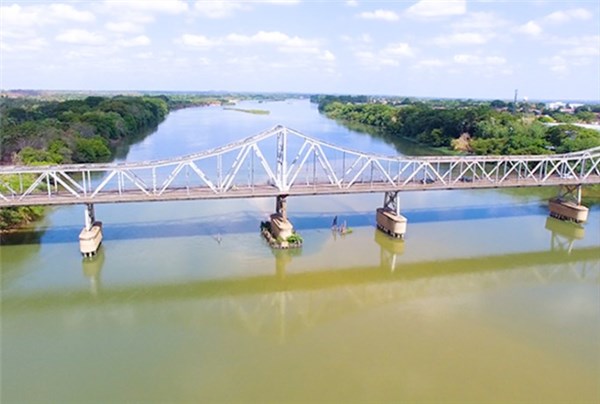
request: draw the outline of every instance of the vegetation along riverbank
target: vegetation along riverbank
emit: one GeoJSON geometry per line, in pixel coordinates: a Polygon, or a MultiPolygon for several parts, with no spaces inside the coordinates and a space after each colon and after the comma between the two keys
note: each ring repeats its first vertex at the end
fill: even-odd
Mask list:
{"type": "Polygon", "coordinates": [[[466,101],[448,100],[412,101],[408,99],[391,99],[362,96],[313,96],[311,100],[317,103],[320,112],[345,124],[362,124],[375,128],[388,140],[407,139],[429,147],[439,148],[444,151],[491,155],[539,154],[565,153],[600,146],[600,131],[575,125],[579,123],[597,123],[600,119],[600,105],[584,105],[568,112],[546,109],[544,104],[506,103],[500,100],[490,101],[466,101]],[[548,125],[554,123],[563,123],[559,125],[548,125]]]}
{"type": "MultiPolygon", "coordinates": [[[[543,103],[516,103],[499,100],[488,101],[456,100],[412,100],[408,98],[384,97],[315,95],[311,97],[311,101],[318,104],[319,112],[351,128],[361,125],[390,142],[408,140],[431,148],[438,154],[516,155],[523,154],[548,154],[572,152],[600,146],[600,131],[589,127],[596,127],[600,122],[600,105],[581,105],[575,108],[569,107],[550,109],[543,103]]],[[[600,199],[600,186],[584,186],[584,199],[589,203],[597,203],[600,199]]]]}
{"type": "MultiPolygon", "coordinates": [[[[230,104],[239,96],[189,95],[184,94],[160,95],[121,95],[109,96],[37,93],[33,94],[11,94],[2,95],[0,107],[0,164],[44,165],[76,163],[92,163],[110,161],[120,148],[139,140],[154,130],[172,110],[197,106],[230,104]]],[[[0,208],[0,231],[12,230],[41,217],[44,211],[41,207],[0,208]]],[[[21,179],[26,187],[31,185],[31,178],[9,179],[9,187],[19,187],[21,179]]]]}

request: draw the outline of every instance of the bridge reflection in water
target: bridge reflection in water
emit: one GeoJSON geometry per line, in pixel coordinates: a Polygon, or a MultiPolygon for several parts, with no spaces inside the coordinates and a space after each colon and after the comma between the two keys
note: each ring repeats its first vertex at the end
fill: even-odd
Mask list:
{"type": "Polygon", "coordinates": [[[177,284],[115,287],[103,288],[101,282],[104,257],[102,250],[94,260],[84,260],[82,264],[83,275],[90,281],[89,292],[47,292],[28,297],[6,298],[3,302],[6,308],[13,310],[58,306],[66,309],[97,304],[100,312],[110,316],[110,306],[138,302],[203,301],[202,322],[209,321],[217,325],[240,328],[253,335],[271,338],[283,343],[287,338],[333,320],[361,311],[384,305],[447,296],[462,295],[483,290],[491,290],[513,284],[531,284],[567,281],[572,283],[595,284],[600,283],[600,247],[574,248],[574,242],[583,236],[583,228],[548,218],[545,226],[551,233],[550,251],[544,251],[414,262],[399,262],[406,246],[403,241],[392,239],[373,229],[374,238],[380,249],[380,266],[358,266],[341,269],[315,270],[304,272],[291,272],[286,268],[303,252],[286,250],[273,251],[273,274],[195,281],[177,284]]]}

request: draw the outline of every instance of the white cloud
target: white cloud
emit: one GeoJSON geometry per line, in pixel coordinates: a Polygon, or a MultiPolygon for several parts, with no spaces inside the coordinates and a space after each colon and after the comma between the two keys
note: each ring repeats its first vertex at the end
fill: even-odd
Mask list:
{"type": "Polygon", "coordinates": [[[205,17],[213,19],[218,19],[230,17],[238,10],[250,10],[252,5],[263,4],[288,6],[298,4],[301,0],[255,0],[251,1],[233,0],[197,0],[194,5],[194,9],[200,14],[205,17]]]}
{"type": "Polygon", "coordinates": [[[506,59],[504,57],[496,56],[488,56],[483,59],[483,64],[490,65],[502,65],[506,63],[506,59]]]}
{"type": "Polygon", "coordinates": [[[588,36],[558,37],[552,37],[548,38],[547,42],[560,48],[553,56],[545,57],[539,59],[540,63],[549,67],[552,72],[560,74],[565,74],[571,71],[571,69],[595,64],[598,65],[600,58],[600,35],[592,35],[588,36]]]}
{"type": "Polygon", "coordinates": [[[551,71],[560,75],[566,74],[569,70],[568,63],[566,59],[560,56],[555,56],[553,57],[540,59],[540,63],[549,66],[551,71]]]}
{"type": "Polygon", "coordinates": [[[363,50],[357,51],[354,54],[360,64],[369,68],[378,70],[383,67],[396,67],[401,65],[403,59],[411,58],[414,57],[415,51],[408,43],[393,43],[376,52],[363,50]]]}
{"type": "Polygon", "coordinates": [[[542,27],[537,23],[533,21],[529,21],[529,22],[516,28],[516,32],[517,32],[533,36],[538,36],[542,31],[542,27]]]}
{"type": "Polygon", "coordinates": [[[255,0],[254,3],[258,3],[280,5],[292,5],[299,4],[301,0],[255,0]]]}
{"type": "Polygon", "coordinates": [[[357,7],[359,3],[358,2],[357,0],[347,0],[346,3],[347,6],[352,7],[357,7]]]}
{"type": "Polygon", "coordinates": [[[394,43],[387,46],[382,50],[382,54],[387,56],[400,57],[410,57],[414,56],[414,52],[412,48],[406,43],[394,43]]]}
{"type": "Polygon", "coordinates": [[[195,4],[194,8],[201,14],[206,17],[214,19],[225,18],[230,16],[237,10],[244,9],[244,5],[241,3],[236,1],[218,0],[198,0],[195,4]]]}
{"type": "Polygon", "coordinates": [[[206,48],[214,46],[218,43],[202,35],[187,34],[183,34],[177,41],[188,46],[206,48]]]}
{"type": "Polygon", "coordinates": [[[145,60],[152,59],[154,56],[153,52],[142,52],[134,55],[134,57],[145,60]]]}
{"type": "Polygon", "coordinates": [[[569,47],[586,46],[600,48],[600,35],[586,35],[582,36],[573,36],[569,37],[561,36],[557,36],[548,38],[548,43],[558,45],[569,47]]]}
{"type": "Polygon", "coordinates": [[[468,45],[480,45],[485,43],[489,40],[491,36],[478,33],[468,32],[466,33],[455,33],[455,34],[439,36],[433,39],[433,43],[439,46],[468,45]]]}
{"type": "Polygon", "coordinates": [[[94,8],[99,12],[107,15],[109,20],[104,27],[113,32],[132,33],[144,32],[144,25],[154,22],[161,14],[174,15],[182,14],[189,10],[187,1],[181,0],[149,0],[143,1],[139,0],[105,0],[94,8]]]}
{"type": "Polygon", "coordinates": [[[0,14],[2,17],[2,28],[3,34],[14,34],[19,35],[20,31],[50,24],[55,24],[62,21],[89,22],[95,20],[95,15],[88,11],[80,11],[69,5],[63,4],[37,5],[25,6],[23,7],[18,4],[14,4],[10,6],[0,6],[0,14]]]}
{"type": "Polygon", "coordinates": [[[63,32],[56,36],[56,40],[62,42],[74,44],[89,45],[100,45],[106,42],[105,38],[99,34],[91,32],[86,30],[80,29],[70,29],[63,32]]]}
{"type": "Polygon", "coordinates": [[[80,11],[76,9],[70,5],[64,4],[51,4],[49,7],[52,14],[54,18],[74,21],[81,22],[90,22],[95,20],[95,15],[88,11],[80,11]]]}
{"type": "Polygon", "coordinates": [[[487,31],[507,25],[508,22],[492,12],[471,12],[466,14],[463,19],[452,24],[453,28],[460,31],[477,30],[487,31]]]}
{"type": "Polygon", "coordinates": [[[565,23],[574,20],[587,20],[592,18],[592,14],[588,10],[581,8],[578,8],[561,11],[557,11],[550,14],[544,17],[543,20],[545,22],[557,24],[565,23]]]}
{"type": "MultiPolygon", "coordinates": [[[[10,6],[0,6],[0,12],[2,16],[2,21],[3,25],[15,26],[26,27],[31,27],[39,24],[43,21],[41,19],[42,17],[39,8],[34,8],[30,7],[24,8],[17,4],[14,4],[10,6]]],[[[7,27],[3,26],[3,32],[7,27]]]]}
{"type": "Polygon", "coordinates": [[[156,13],[177,14],[188,11],[188,5],[186,1],[180,0],[148,0],[144,1],[134,0],[123,0],[117,1],[109,0],[105,0],[103,4],[107,9],[121,12],[126,11],[147,12],[151,13],[158,12],[156,13]]]}
{"type": "Polygon", "coordinates": [[[473,66],[475,65],[480,66],[484,65],[491,66],[503,65],[506,63],[506,59],[502,57],[496,56],[491,56],[483,57],[478,55],[466,54],[458,54],[453,56],[453,61],[458,64],[464,64],[473,66]]]}
{"type": "Polygon", "coordinates": [[[461,15],[466,13],[466,0],[422,0],[407,9],[406,14],[412,17],[423,18],[431,18],[451,16],[461,15]]]}
{"type": "Polygon", "coordinates": [[[395,12],[388,10],[384,10],[378,9],[378,10],[360,13],[358,17],[365,19],[379,20],[388,21],[396,21],[400,18],[395,12]]]}
{"type": "Polygon", "coordinates": [[[26,38],[19,41],[15,44],[8,44],[4,42],[5,41],[0,42],[0,46],[3,51],[10,52],[28,52],[37,51],[46,47],[48,43],[45,38],[37,37],[33,37],[31,38],[26,38]]]}
{"type": "Polygon", "coordinates": [[[304,39],[297,36],[292,37],[277,31],[260,31],[253,35],[242,35],[233,33],[226,36],[225,39],[228,43],[244,45],[249,44],[269,44],[278,45],[287,48],[313,48],[317,46],[317,42],[315,41],[304,39]]]}
{"type": "Polygon", "coordinates": [[[578,46],[566,49],[560,53],[567,56],[574,56],[595,57],[600,56],[600,47],[592,45],[581,45],[583,46],[578,46]]]}
{"type": "Polygon", "coordinates": [[[122,39],[117,41],[116,44],[120,46],[127,47],[147,46],[151,43],[150,39],[146,36],[145,35],[141,35],[130,39],[122,39]]]}
{"type": "Polygon", "coordinates": [[[331,51],[327,50],[323,52],[319,58],[322,60],[329,62],[332,62],[336,60],[335,56],[331,51]]]}
{"type": "Polygon", "coordinates": [[[219,45],[220,49],[224,50],[228,47],[244,47],[244,51],[254,52],[258,49],[274,49],[280,52],[289,54],[293,56],[302,57],[301,55],[311,55],[321,61],[332,62],[335,60],[335,56],[330,50],[322,50],[319,41],[295,36],[291,36],[278,31],[260,31],[252,35],[246,35],[234,33],[229,34],[223,37],[217,37],[211,38],[201,35],[185,34],[178,38],[175,42],[186,46],[205,49],[219,45]]]}
{"type": "Polygon", "coordinates": [[[138,33],[143,31],[143,27],[139,24],[135,24],[129,21],[123,21],[119,22],[109,22],[105,24],[105,28],[110,31],[120,33],[138,33]]]}

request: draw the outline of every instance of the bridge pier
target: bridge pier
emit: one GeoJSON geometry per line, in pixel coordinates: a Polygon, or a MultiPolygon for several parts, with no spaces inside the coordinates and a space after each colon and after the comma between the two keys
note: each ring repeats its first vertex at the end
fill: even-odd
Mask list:
{"type": "Polygon", "coordinates": [[[406,232],[407,223],[407,219],[400,214],[399,191],[385,192],[383,207],[377,209],[376,216],[377,228],[387,234],[395,238],[399,238],[403,239],[406,232]]]}
{"type": "Polygon", "coordinates": [[[292,223],[288,220],[287,213],[287,195],[278,195],[276,198],[276,212],[270,216],[271,233],[276,239],[281,240],[281,247],[287,247],[287,240],[294,232],[292,223]]]}
{"type": "Polygon", "coordinates": [[[549,212],[550,216],[561,220],[572,221],[576,223],[582,223],[587,221],[589,209],[581,204],[581,185],[565,185],[560,187],[559,194],[556,198],[549,199],[549,212]]]}
{"type": "Polygon", "coordinates": [[[79,235],[80,249],[81,254],[85,257],[91,257],[95,255],[102,241],[103,234],[102,233],[102,223],[95,218],[95,209],[93,204],[90,203],[85,205],[84,217],[85,221],[84,227],[79,235]]]}

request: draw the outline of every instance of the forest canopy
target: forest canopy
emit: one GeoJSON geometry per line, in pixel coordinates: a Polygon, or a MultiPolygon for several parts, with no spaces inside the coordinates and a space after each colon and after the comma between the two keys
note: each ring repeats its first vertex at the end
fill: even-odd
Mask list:
{"type": "Polygon", "coordinates": [[[364,124],[377,128],[388,138],[396,137],[412,140],[427,146],[465,151],[483,155],[495,154],[500,155],[565,153],[600,146],[600,132],[595,130],[571,124],[549,125],[555,122],[592,122],[596,115],[589,111],[582,111],[572,115],[573,119],[566,119],[561,112],[539,116],[524,112],[514,113],[505,108],[499,110],[488,103],[446,107],[419,102],[403,102],[399,105],[360,101],[355,98],[327,96],[319,99],[319,110],[328,117],[347,122],[364,124]]]}
{"type": "Polygon", "coordinates": [[[83,99],[43,102],[32,102],[21,105],[12,105],[10,101],[3,102],[0,126],[0,161],[5,163],[43,164],[85,163],[107,161],[111,156],[111,147],[124,139],[132,137],[156,127],[168,115],[169,107],[166,99],[162,97],[145,97],[119,96],[110,98],[91,96],[83,99]]]}

